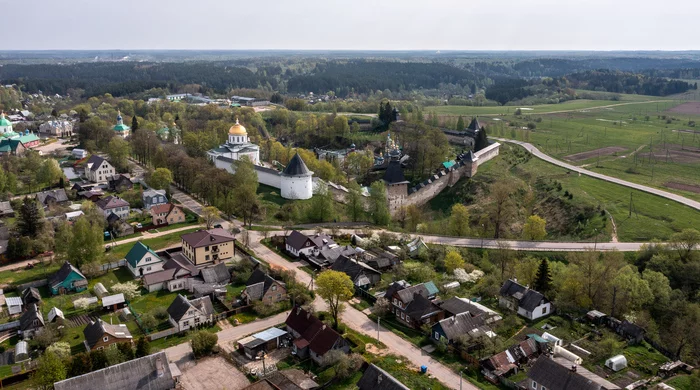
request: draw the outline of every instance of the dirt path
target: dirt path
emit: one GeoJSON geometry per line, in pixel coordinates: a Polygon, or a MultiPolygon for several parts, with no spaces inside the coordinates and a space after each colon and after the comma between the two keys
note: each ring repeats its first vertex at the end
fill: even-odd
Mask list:
{"type": "Polygon", "coordinates": [[[611,213],[606,210],[605,211],[608,215],[610,219],[612,226],[611,242],[615,243],[619,243],[618,238],[617,227],[614,219],[611,213]]]}
{"type": "MultiPolygon", "coordinates": [[[[588,111],[589,110],[603,109],[616,107],[621,106],[642,104],[651,103],[667,102],[670,100],[649,100],[651,101],[629,102],[612,104],[603,106],[599,106],[587,108],[572,109],[564,110],[560,110],[545,112],[528,112],[534,115],[543,115],[564,113],[575,112],[579,112],[584,110],[588,111]]],[[[479,116],[494,117],[503,116],[502,114],[479,114],[479,116]]]]}

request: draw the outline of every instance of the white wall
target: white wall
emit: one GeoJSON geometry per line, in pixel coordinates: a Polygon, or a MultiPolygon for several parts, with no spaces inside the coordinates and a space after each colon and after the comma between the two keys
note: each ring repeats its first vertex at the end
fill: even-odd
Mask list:
{"type": "Polygon", "coordinates": [[[280,194],[284,199],[310,199],[313,195],[313,183],[312,176],[308,175],[303,176],[282,176],[280,194]]]}
{"type": "MultiPolygon", "coordinates": [[[[270,186],[276,188],[280,189],[280,184],[281,178],[279,174],[262,170],[255,169],[258,176],[258,182],[262,184],[270,186]]],[[[230,163],[223,161],[215,159],[214,162],[216,167],[218,168],[227,170],[231,174],[235,173],[235,171],[230,163]]]]}

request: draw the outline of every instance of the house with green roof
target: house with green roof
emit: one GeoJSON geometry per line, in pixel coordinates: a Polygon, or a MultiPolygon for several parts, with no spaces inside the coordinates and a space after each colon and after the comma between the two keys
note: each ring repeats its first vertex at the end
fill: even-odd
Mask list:
{"type": "Polygon", "coordinates": [[[147,274],[162,271],[164,262],[151,248],[139,241],[131,249],[127,254],[125,258],[129,269],[135,277],[141,277],[147,274]]]}
{"type": "Polygon", "coordinates": [[[1,114],[0,112],[0,135],[9,134],[14,134],[13,127],[11,121],[7,119],[3,111],[1,114]]]}
{"type": "MultiPolygon", "coordinates": [[[[10,154],[20,156],[24,154],[29,149],[38,146],[40,140],[39,137],[27,131],[23,134],[11,133],[3,133],[0,142],[0,155],[10,154]]],[[[2,118],[0,118],[1,123],[2,118]]]]}
{"type": "Polygon", "coordinates": [[[69,262],[64,262],[61,268],[53,275],[48,280],[48,285],[53,295],[64,294],[71,292],[80,292],[86,290],[88,285],[87,278],[75,267],[69,262]]]}
{"type": "Polygon", "coordinates": [[[123,138],[127,138],[130,134],[131,128],[123,123],[123,119],[120,112],[118,112],[117,120],[117,124],[112,128],[117,134],[119,136],[123,138]]]}

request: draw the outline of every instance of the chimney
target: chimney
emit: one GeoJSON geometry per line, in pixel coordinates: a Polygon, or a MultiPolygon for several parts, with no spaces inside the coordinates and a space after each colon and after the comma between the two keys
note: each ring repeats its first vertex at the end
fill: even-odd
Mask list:
{"type": "Polygon", "coordinates": [[[457,320],[456,316],[453,316],[451,317],[452,321],[453,324],[457,322],[457,320]]]}
{"type": "Polygon", "coordinates": [[[379,374],[377,378],[377,384],[380,384],[381,383],[383,379],[383,375],[381,374],[379,374]]]}
{"type": "Polygon", "coordinates": [[[577,373],[577,367],[575,364],[571,366],[571,372],[575,373],[576,371],[577,373]]]}
{"type": "Polygon", "coordinates": [[[160,355],[156,357],[156,371],[157,377],[162,377],[164,374],[164,368],[162,358],[160,355]]]}
{"type": "Polygon", "coordinates": [[[517,283],[518,281],[516,277],[515,277],[511,280],[513,280],[513,282],[517,283]]]}

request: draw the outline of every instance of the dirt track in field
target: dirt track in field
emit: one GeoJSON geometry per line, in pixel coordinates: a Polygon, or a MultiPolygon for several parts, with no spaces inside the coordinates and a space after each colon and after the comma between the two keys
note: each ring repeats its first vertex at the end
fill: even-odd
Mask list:
{"type": "Polygon", "coordinates": [[[674,182],[668,182],[664,184],[665,187],[680,190],[696,193],[700,194],[700,186],[696,185],[692,185],[674,182]]]}
{"type": "Polygon", "coordinates": [[[700,115],[700,102],[686,102],[688,103],[683,103],[667,111],[671,112],[684,114],[695,115],[700,115]]]}
{"type": "Polygon", "coordinates": [[[599,156],[606,156],[610,155],[627,150],[625,147],[607,147],[589,151],[574,154],[564,157],[565,159],[576,162],[581,161],[587,160],[599,156]]]}

